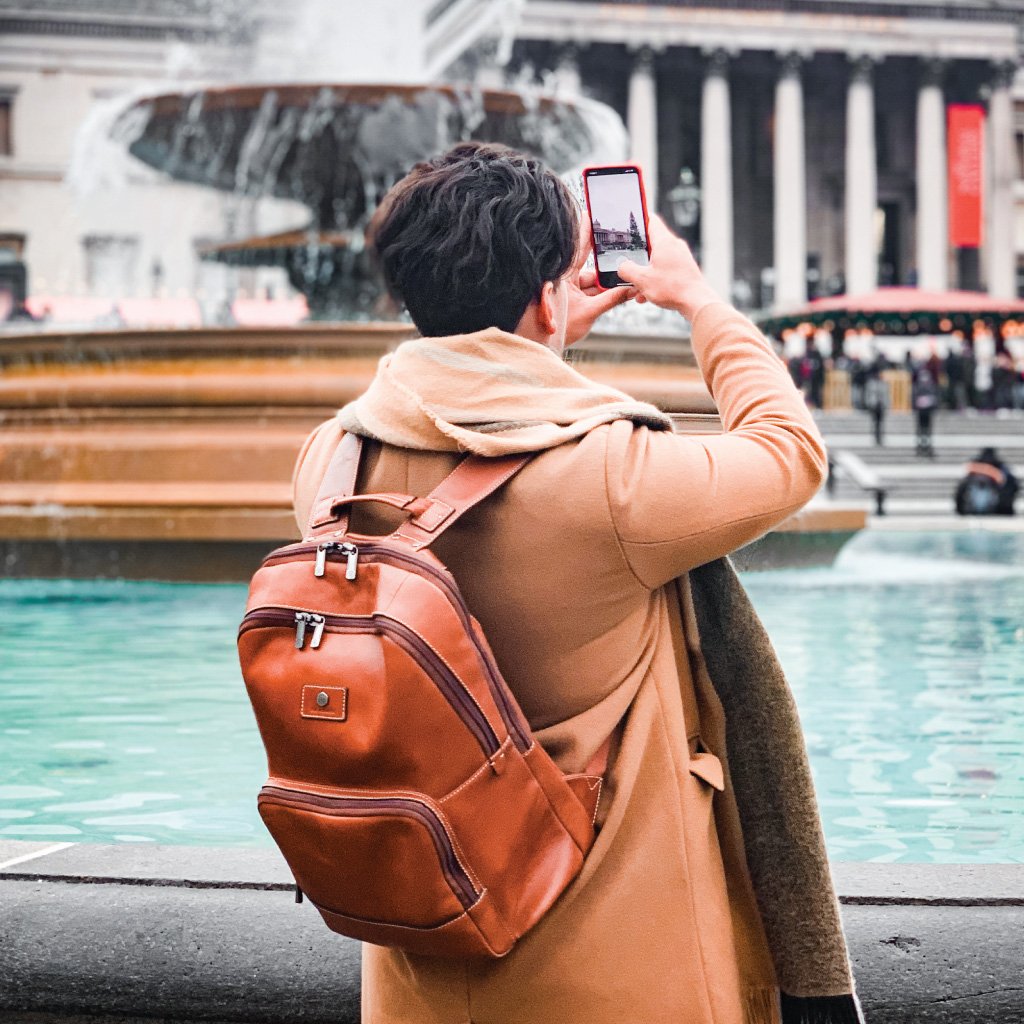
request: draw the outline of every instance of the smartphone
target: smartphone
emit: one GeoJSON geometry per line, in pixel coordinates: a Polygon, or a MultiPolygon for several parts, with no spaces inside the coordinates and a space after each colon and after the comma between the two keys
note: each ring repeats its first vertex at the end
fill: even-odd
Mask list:
{"type": "Polygon", "coordinates": [[[589,167],[583,171],[583,181],[589,217],[598,284],[605,289],[627,285],[618,275],[617,268],[623,260],[628,259],[645,266],[651,258],[648,231],[648,219],[642,175],[638,165],[621,165],[589,167]]]}

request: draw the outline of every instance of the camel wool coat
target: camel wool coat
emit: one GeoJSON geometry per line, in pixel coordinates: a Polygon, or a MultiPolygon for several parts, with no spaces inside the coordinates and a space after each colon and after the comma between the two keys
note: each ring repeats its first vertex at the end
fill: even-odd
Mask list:
{"type": "MultiPolygon", "coordinates": [[[[363,945],[363,1024],[658,1024],[779,1024],[777,979],[745,861],[740,823],[724,757],[724,716],[702,662],[687,571],[745,545],[793,514],[812,498],[828,473],[824,441],[784,365],[752,323],[724,302],[701,306],[692,321],[692,349],[724,421],[721,435],[686,436],[615,420],[535,456],[509,483],[441,536],[433,549],[454,574],[540,744],[565,772],[580,772],[608,735],[615,735],[597,818],[599,832],[580,874],[538,924],[503,959],[483,962],[430,958],[367,944],[363,945]]],[[[356,490],[426,494],[458,463],[459,453],[414,450],[370,441],[366,442],[356,490]]],[[[305,531],[309,510],[342,430],[333,419],[309,435],[293,474],[296,519],[305,531]]],[[[399,525],[402,514],[375,506],[356,509],[351,529],[364,533],[385,532],[399,525]]]]}

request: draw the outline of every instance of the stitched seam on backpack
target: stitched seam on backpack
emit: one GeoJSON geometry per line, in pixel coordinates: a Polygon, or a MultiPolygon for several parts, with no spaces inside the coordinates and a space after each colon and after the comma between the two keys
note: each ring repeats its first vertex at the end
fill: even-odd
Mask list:
{"type": "Polygon", "coordinates": [[[315,684],[308,684],[303,686],[300,707],[300,716],[315,719],[343,721],[347,719],[348,687],[320,687],[315,684]],[[329,693],[340,691],[342,695],[342,706],[340,714],[327,714],[322,710],[318,709],[312,712],[307,712],[306,704],[307,692],[313,689],[329,693]]]}
{"type": "Polygon", "coordinates": [[[438,499],[430,499],[431,505],[422,513],[412,518],[413,525],[432,533],[449,518],[455,511],[454,507],[438,499]]]}
{"type": "MultiPolygon", "coordinates": [[[[462,913],[441,924],[428,926],[406,925],[350,915],[315,902],[311,899],[309,900],[332,915],[363,924],[388,929],[396,929],[418,933],[438,931],[466,918],[479,930],[478,926],[472,920],[467,909],[463,909],[462,913]]],[[[473,906],[475,906],[483,897],[483,892],[473,906]]],[[[487,943],[489,950],[491,946],[487,943]]]]}
{"type": "Polygon", "coordinates": [[[442,809],[431,800],[432,809],[443,824],[459,865],[471,880],[476,890],[482,893],[484,889],[475,873],[469,867],[457,837],[442,809]]]}
{"type": "MultiPolygon", "coordinates": [[[[450,841],[457,861],[481,895],[486,891],[475,874],[466,863],[465,856],[450,823],[438,802],[419,792],[406,790],[383,790],[371,795],[363,793],[345,793],[345,795],[367,800],[386,798],[390,796],[398,797],[406,796],[426,805],[439,818],[450,841]]],[[[322,791],[337,795],[337,787],[330,787],[314,783],[297,782],[297,786],[302,788],[322,791]]]]}
{"type": "Polygon", "coordinates": [[[588,780],[587,787],[591,792],[602,783],[602,776],[588,774],[586,773],[572,773],[565,776],[566,780],[573,779],[583,779],[588,780]]]}
{"type": "Polygon", "coordinates": [[[462,869],[471,880],[476,890],[480,893],[484,892],[484,888],[476,875],[468,865],[463,851],[453,831],[448,830],[446,821],[446,828],[453,850],[462,869]]]}
{"type": "Polygon", "coordinates": [[[587,789],[592,792],[597,789],[598,793],[594,807],[591,823],[595,824],[603,786],[604,778],[601,776],[595,776],[584,773],[576,773],[565,776],[567,780],[572,779],[583,779],[587,780],[587,789]],[[596,780],[592,782],[589,780],[596,780]]]}
{"type": "MultiPolygon", "coordinates": [[[[569,826],[563,819],[558,810],[554,802],[547,798],[546,803],[549,808],[563,829],[581,854],[586,855],[587,851],[583,849],[575,839],[569,826]]],[[[527,760],[524,753],[524,763],[528,768],[532,776],[543,789],[531,763],[527,760]]],[[[537,744],[531,744],[531,750],[537,744]]]]}
{"type": "MultiPolygon", "coordinates": [[[[405,622],[401,623],[411,630],[418,638],[438,659],[447,669],[459,683],[463,691],[469,696],[484,718],[489,728],[494,731],[490,719],[475,696],[460,676],[449,663],[419,631],[414,629],[405,622]]],[[[381,617],[395,620],[393,616],[383,616],[381,617]]]]}
{"type": "Polygon", "coordinates": [[[287,784],[287,788],[302,790],[313,790],[322,792],[326,795],[340,796],[344,798],[371,799],[387,798],[392,796],[412,798],[428,805],[433,809],[436,802],[421,791],[402,789],[348,789],[334,785],[309,782],[276,776],[271,776],[275,780],[287,784]]]}
{"type": "MultiPolygon", "coordinates": [[[[438,799],[436,803],[441,804],[458,794],[482,774],[489,770],[491,766],[489,762],[486,762],[462,783],[444,796],[438,799]]],[[[500,754],[513,742],[510,734],[493,756],[500,754]]]]}

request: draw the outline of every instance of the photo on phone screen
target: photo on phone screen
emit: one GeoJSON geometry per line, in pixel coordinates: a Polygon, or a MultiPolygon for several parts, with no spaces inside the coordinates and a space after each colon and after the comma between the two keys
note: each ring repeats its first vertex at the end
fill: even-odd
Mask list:
{"type": "Polygon", "coordinates": [[[649,264],[648,247],[641,180],[637,167],[588,168],[584,177],[592,225],[594,253],[600,284],[605,288],[623,284],[616,271],[622,261],[628,259],[642,265],[649,264]]]}

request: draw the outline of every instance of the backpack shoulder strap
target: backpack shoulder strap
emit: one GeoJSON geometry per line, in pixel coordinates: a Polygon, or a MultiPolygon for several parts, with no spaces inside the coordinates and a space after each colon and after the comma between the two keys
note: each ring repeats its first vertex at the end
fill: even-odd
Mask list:
{"type": "MultiPolygon", "coordinates": [[[[325,514],[329,514],[330,508],[337,499],[353,495],[355,489],[362,450],[362,437],[347,431],[342,437],[333,454],[311,508],[307,532],[312,533],[315,528],[323,523],[325,514]]],[[[347,507],[337,523],[339,530],[347,530],[349,513],[347,507]]]]}
{"type": "Polygon", "coordinates": [[[533,456],[533,452],[496,457],[466,456],[423,500],[427,506],[407,520],[392,536],[406,541],[418,550],[430,544],[464,514],[513,477],[533,456]]]}
{"type": "Polygon", "coordinates": [[[357,434],[346,433],[338,444],[321,484],[310,512],[309,532],[314,533],[329,525],[339,532],[347,531],[350,506],[356,502],[379,499],[389,504],[407,508],[413,514],[392,536],[407,543],[417,550],[428,545],[464,514],[514,476],[533,457],[531,453],[495,457],[467,456],[426,497],[417,499],[402,495],[354,495],[363,441],[357,434]],[[397,498],[409,498],[403,504],[397,498]]]}

